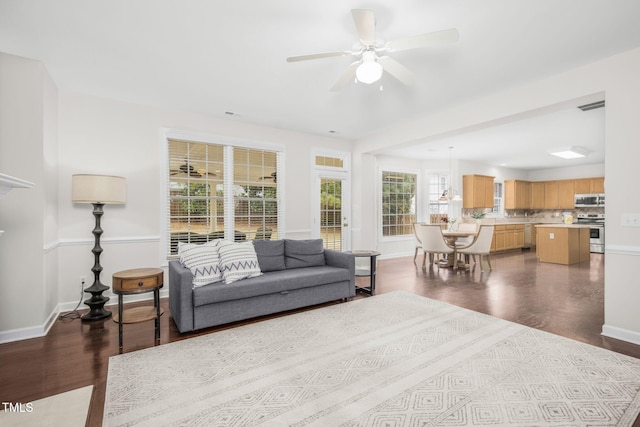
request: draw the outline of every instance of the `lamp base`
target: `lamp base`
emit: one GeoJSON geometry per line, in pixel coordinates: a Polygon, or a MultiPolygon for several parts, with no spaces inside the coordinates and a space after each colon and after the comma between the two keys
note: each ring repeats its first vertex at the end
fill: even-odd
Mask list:
{"type": "Polygon", "coordinates": [[[104,290],[108,289],[108,287],[100,284],[102,286],[96,286],[95,285],[85,289],[85,291],[91,293],[92,297],[84,301],[84,304],[90,307],[90,312],[80,317],[84,321],[94,321],[109,318],[113,313],[103,308],[105,304],[110,298],[101,295],[104,290]]]}

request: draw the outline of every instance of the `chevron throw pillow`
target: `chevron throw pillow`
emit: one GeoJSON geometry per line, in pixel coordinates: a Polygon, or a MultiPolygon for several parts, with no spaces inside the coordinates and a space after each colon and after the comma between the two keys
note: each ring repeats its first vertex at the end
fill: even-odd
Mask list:
{"type": "Polygon", "coordinates": [[[178,242],[178,252],[181,264],[190,270],[193,276],[193,287],[198,287],[213,283],[222,281],[223,277],[220,267],[220,261],[218,249],[220,240],[215,240],[202,244],[198,244],[178,242]]]}
{"type": "Polygon", "coordinates": [[[229,284],[241,279],[256,277],[262,275],[258,262],[256,253],[253,245],[251,241],[234,243],[236,242],[222,241],[219,246],[220,266],[225,283],[229,284]]]}

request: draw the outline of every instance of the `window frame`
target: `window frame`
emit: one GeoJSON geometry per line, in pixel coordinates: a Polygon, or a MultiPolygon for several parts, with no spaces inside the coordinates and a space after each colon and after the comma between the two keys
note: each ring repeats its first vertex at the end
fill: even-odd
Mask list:
{"type": "Polygon", "coordinates": [[[225,171],[224,176],[224,214],[225,218],[224,223],[225,238],[234,235],[235,216],[233,212],[229,210],[233,203],[233,155],[229,156],[229,153],[233,153],[233,148],[239,148],[270,151],[276,152],[276,171],[278,178],[278,184],[276,194],[278,216],[277,220],[278,228],[278,239],[284,239],[286,234],[285,173],[284,169],[285,159],[285,146],[282,144],[244,139],[239,139],[210,134],[197,133],[172,129],[163,129],[161,133],[161,153],[160,157],[162,162],[161,173],[161,215],[162,233],[160,238],[161,242],[161,257],[166,260],[175,259],[177,255],[170,255],[170,216],[169,211],[170,199],[169,140],[182,140],[196,143],[222,145],[224,152],[223,162],[225,171]],[[227,220],[229,214],[231,220],[227,220]]]}
{"type": "Polygon", "coordinates": [[[383,173],[387,173],[408,174],[415,175],[415,192],[414,211],[415,221],[419,222],[422,215],[421,199],[422,183],[422,175],[420,170],[416,169],[380,165],[378,168],[377,179],[377,215],[376,215],[378,234],[378,241],[383,242],[403,241],[414,238],[414,233],[412,229],[410,233],[400,235],[388,236],[384,236],[383,203],[383,173]]]}
{"type": "MultiPolygon", "coordinates": [[[[434,169],[426,172],[425,177],[426,195],[424,203],[424,212],[425,222],[431,223],[431,201],[430,196],[434,194],[439,197],[442,193],[443,189],[439,188],[438,193],[431,193],[431,180],[433,177],[446,178],[445,189],[451,187],[451,175],[449,170],[441,169],[434,169]]],[[[451,215],[451,204],[448,200],[447,202],[439,202],[437,206],[446,206],[446,213],[447,217],[451,215]]],[[[445,213],[438,213],[441,216],[445,213]]]]}

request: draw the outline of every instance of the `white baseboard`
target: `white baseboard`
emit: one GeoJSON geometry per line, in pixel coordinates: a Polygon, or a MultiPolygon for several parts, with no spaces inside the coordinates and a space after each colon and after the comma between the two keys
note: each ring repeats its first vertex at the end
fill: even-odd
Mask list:
{"type": "MultiPolygon", "coordinates": [[[[60,313],[67,312],[74,310],[78,303],[76,302],[66,302],[58,305],[50,314],[44,324],[31,327],[17,329],[5,331],[0,331],[0,344],[41,337],[46,336],[50,329],[58,319],[60,313]]],[[[146,293],[144,294],[125,296],[125,303],[150,300],[153,300],[153,293],[146,293]]],[[[116,297],[111,299],[105,306],[116,306],[116,312],[117,310],[118,299],[116,297]]],[[[168,289],[160,291],[160,298],[168,298],[168,289]]],[[[78,308],[82,310],[87,308],[82,302],[78,308]]]]}
{"type": "Polygon", "coordinates": [[[41,337],[46,335],[44,325],[42,325],[33,327],[23,328],[0,332],[0,344],[23,340],[41,337]]]}
{"type": "Polygon", "coordinates": [[[604,324],[603,326],[601,335],[612,338],[628,342],[633,344],[640,345],[640,332],[634,331],[629,330],[604,324]]]}
{"type": "Polygon", "coordinates": [[[625,255],[640,256],[640,247],[635,246],[617,245],[605,245],[605,254],[612,254],[625,255]]]}

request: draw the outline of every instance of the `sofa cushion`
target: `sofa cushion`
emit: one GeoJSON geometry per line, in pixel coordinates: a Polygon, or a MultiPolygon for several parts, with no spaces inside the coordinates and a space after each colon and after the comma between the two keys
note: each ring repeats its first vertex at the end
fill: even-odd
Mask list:
{"type": "Polygon", "coordinates": [[[229,284],[239,280],[258,276],[262,274],[258,262],[255,250],[251,241],[237,243],[226,241],[221,241],[218,248],[220,256],[220,267],[225,283],[229,284]]]}
{"type": "Polygon", "coordinates": [[[180,263],[191,271],[193,278],[192,286],[197,287],[216,282],[221,282],[223,278],[219,263],[220,259],[218,250],[219,240],[215,240],[202,244],[198,244],[178,242],[178,252],[180,263]]]}
{"type": "Polygon", "coordinates": [[[258,277],[249,278],[230,284],[217,284],[209,286],[200,287],[193,290],[193,303],[195,307],[209,304],[254,297],[268,294],[288,292],[298,289],[317,286],[339,282],[346,282],[350,280],[348,269],[329,266],[325,265],[301,269],[290,269],[270,272],[258,277]]]}
{"type": "Polygon", "coordinates": [[[292,268],[299,268],[325,265],[325,261],[323,243],[322,239],[293,240],[286,239],[285,242],[285,264],[287,269],[292,268]]]}
{"type": "Polygon", "coordinates": [[[285,244],[284,240],[254,240],[253,242],[261,272],[266,272],[282,270],[286,269],[285,262],[285,244]]]}

